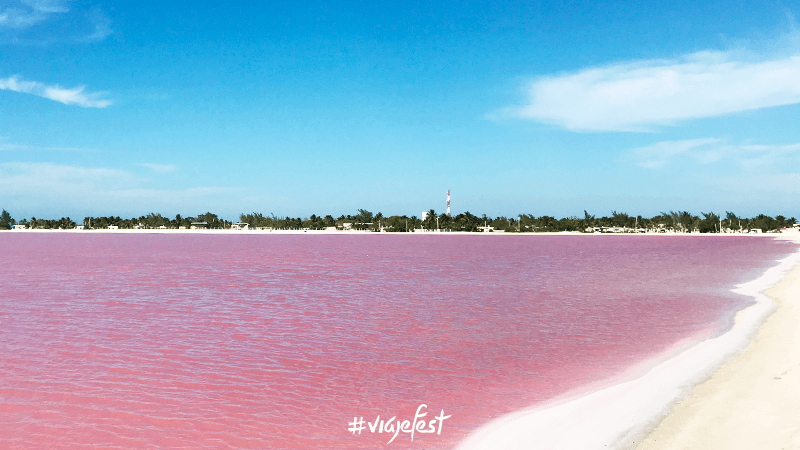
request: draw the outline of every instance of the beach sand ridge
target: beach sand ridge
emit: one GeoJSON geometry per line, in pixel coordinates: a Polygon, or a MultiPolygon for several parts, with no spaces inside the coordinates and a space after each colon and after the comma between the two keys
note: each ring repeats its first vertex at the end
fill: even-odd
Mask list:
{"type": "Polygon", "coordinates": [[[753,342],[736,357],[724,365],[707,380],[694,387],[687,397],[674,406],[672,410],[635,449],[640,450],[685,449],[781,449],[800,449],[800,266],[796,266],[775,286],[764,292],[778,304],[777,310],[761,326],[753,342]]]}

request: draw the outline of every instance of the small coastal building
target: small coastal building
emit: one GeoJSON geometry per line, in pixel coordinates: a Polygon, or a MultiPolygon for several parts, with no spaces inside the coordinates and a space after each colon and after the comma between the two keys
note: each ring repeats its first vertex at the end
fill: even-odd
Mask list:
{"type": "Polygon", "coordinates": [[[27,228],[28,227],[24,224],[15,224],[17,225],[12,225],[12,229],[15,230],[23,230],[27,228]]]}
{"type": "Polygon", "coordinates": [[[248,230],[249,228],[249,223],[239,222],[240,223],[235,223],[231,225],[231,230],[248,230]]]}
{"type": "Polygon", "coordinates": [[[116,230],[120,228],[116,225],[108,225],[107,229],[112,230],[116,230]]]}
{"type": "Polygon", "coordinates": [[[195,229],[207,229],[208,227],[208,223],[206,222],[192,222],[190,228],[190,229],[194,230],[195,229]]]}

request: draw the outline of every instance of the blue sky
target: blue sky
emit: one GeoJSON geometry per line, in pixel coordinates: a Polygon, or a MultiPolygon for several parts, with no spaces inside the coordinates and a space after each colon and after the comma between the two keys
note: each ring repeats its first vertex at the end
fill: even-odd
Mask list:
{"type": "Polygon", "coordinates": [[[609,215],[612,210],[648,216],[671,210],[800,216],[800,35],[797,4],[776,1],[642,2],[310,2],[266,2],[224,7],[215,2],[121,3],[45,0],[0,1],[0,205],[16,218],[115,215],[130,217],[156,212],[172,217],[211,211],[231,220],[251,211],[287,216],[355,214],[359,208],[386,214],[418,215],[425,210],[444,211],[446,191],[451,190],[453,212],[499,215],[609,215]]]}

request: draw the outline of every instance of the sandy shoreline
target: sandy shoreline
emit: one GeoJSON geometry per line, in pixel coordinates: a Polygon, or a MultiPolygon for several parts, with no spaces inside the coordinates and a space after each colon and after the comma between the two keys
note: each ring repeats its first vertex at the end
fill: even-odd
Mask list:
{"type": "Polygon", "coordinates": [[[732,291],[755,298],[754,304],[737,313],[734,326],[724,334],[686,347],[679,344],[672,350],[630,369],[627,380],[610,380],[596,392],[558,399],[551,403],[507,415],[493,421],[476,431],[458,446],[457,450],[530,449],[633,449],[642,443],[641,449],[712,448],[800,448],[796,413],[800,406],[800,352],[793,358],[786,357],[800,342],[800,305],[796,295],[800,290],[800,252],[789,255],[757,279],[739,285],[732,291]],[[793,383],[784,400],[781,386],[766,385],[770,392],[761,393],[762,383],[793,383]],[[779,299],[781,314],[773,314],[778,306],[764,291],[779,299]],[[708,411],[709,418],[697,418],[694,409],[708,411]],[[755,434],[750,441],[737,438],[749,430],[755,434]],[[686,396],[697,397],[696,406],[689,406],[686,396]],[[753,426],[761,420],[763,429],[753,426]],[[723,379],[726,384],[720,386],[717,379],[723,379]],[[699,436],[710,436],[701,443],[699,436]],[[725,425],[712,433],[709,429],[725,425]],[[752,341],[757,334],[758,346],[752,341]],[[743,397],[754,401],[744,403],[743,397]]]}
{"type": "Polygon", "coordinates": [[[778,284],[764,292],[778,304],[776,311],[765,320],[753,341],[737,356],[725,364],[707,380],[695,386],[635,449],[642,450],[677,449],[800,449],[800,332],[800,265],[793,268],[778,284]]]}

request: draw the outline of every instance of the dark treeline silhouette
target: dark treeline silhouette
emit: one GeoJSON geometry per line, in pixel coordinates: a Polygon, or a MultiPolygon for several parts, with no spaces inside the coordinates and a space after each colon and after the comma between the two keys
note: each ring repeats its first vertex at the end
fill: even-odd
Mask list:
{"type": "MultiPolygon", "coordinates": [[[[313,214],[307,218],[277,217],[273,215],[266,216],[261,213],[241,214],[238,220],[253,229],[300,230],[348,229],[393,232],[410,232],[415,230],[461,232],[490,231],[517,232],[684,232],[716,233],[755,230],[769,232],[792,227],[796,222],[795,217],[787,218],[781,215],[774,217],[761,214],[751,218],[740,217],[730,211],[721,216],[711,212],[697,216],[685,211],[672,211],[647,218],[614,211],[608,216],[598,218],[584,211],[584,217],[568,217],[557,219],[551,216],[535,216],[531,214],[521,214],[515,217],[489,217],[485,214],[477,216],[468,212],[450,216],[430,210],[421,218],[403,215],[386,216],[359,209],[356,215],[325,216],[313,214]]],[[[135,218],[125,219],[113,216],[103,217],[85,217],[81,225],[88,229],[106,229],[113,226],[122,229],[146,228],[151,229],[207,228],[212,229],[229,229],[234,223],[220,218],[215,214],[209,212],[192,217],[177,215],[172,219],[153,213],[135,218]]],[[[0,229],[9,229],[16,224],[23,225],[27,228],[50,229],[66,229],[75,228],[77,224],[68,217],[55,220],[49,220],[33,218],[16,222],[7,211],[3,210],[0,216],[0,229]]]]}
{"type": "Polygon", "coordinates": [[[4,208],[0,214],[0,230],[9,230],[15,225],[24,225],[28,228],[59,229],[70,229],[75,228],[76,224],[69,217],[53,220],[37,219],[34,217],[29,221],[24,219],[19,222],[12,218],[10,214],[4,208]]]}
{"type": "Polygon", "coordinates": [[[179,213],[174,219],[170,219],[159,214],[151,213],[145,216],[141,216],[137,218],[124,219],[112,216],[106,217],[88,217],[84,218],[83,224],[86,228],[101,229],[111,226],[116,226],[122,229],[133,229],[137,228],[154,229],[162,228],[173,229],[185,228],[189,229],[193,227],[198,228],[221,229],[230,228],[231,222],[221,219],[215,214],[209,212],[193,217],[182,217],[179,213]]]}
{"type": "Polygon", "coordinates": [[[330,215],[322,216],[313,215],[307,219],[295,218],[278,218],[273,215],[268,217],[258,213],[240,215],[240,222],[249,224],[250,228],[293,229],[320,230],[330,228],[344,229],[348,228],[374,231],[409,232],[417,229],[462,232],[488,231],[521,232],[556,232],[567,231],[590,232],[655,232],[660,231],[713,233],[723,231],[740,231],[758,229],[767,232],[792,227],[797,220],[779,215],[774,218],[762,214],[752,218],[741,218],[730,212],[723,218],[714,213],[702,213],[702,218],[685,211],[665,213],[649,218],[612,211],[611,216],[598,218],[585,212],[583,218],[571,217],[556,219],[551,216],[538,216],[524,214],[514,217],[501,216],[492,218],[484,214],[479,216],[466,212],[452,216],[438,214],[433,210],[428,211],[424,220],[416,217],[403,215],[385,216],[380,212],[376,214],[360,209],[358,215],[344,215],[334,218],[330,215]]]}

